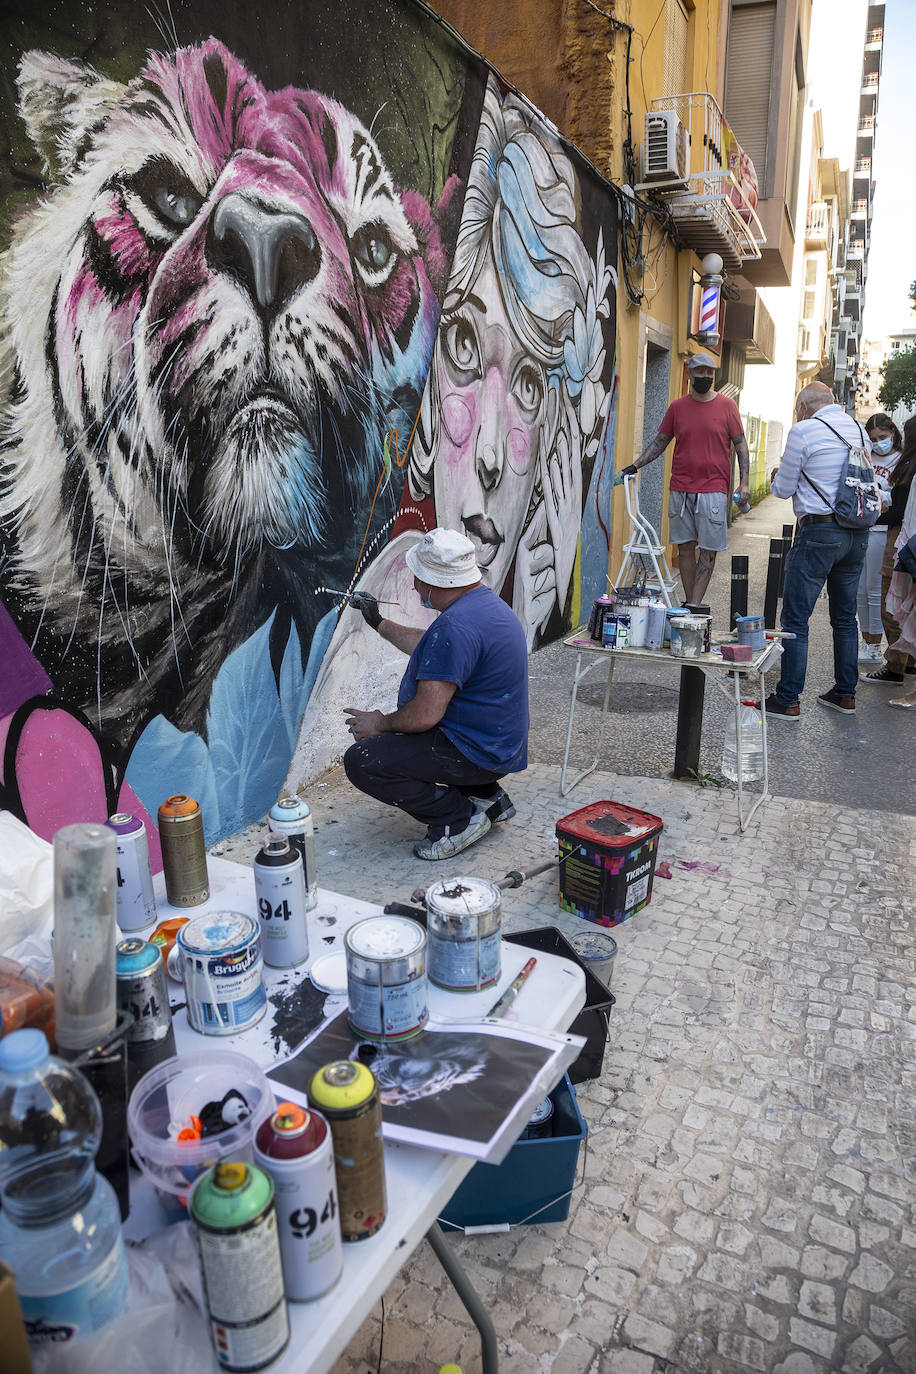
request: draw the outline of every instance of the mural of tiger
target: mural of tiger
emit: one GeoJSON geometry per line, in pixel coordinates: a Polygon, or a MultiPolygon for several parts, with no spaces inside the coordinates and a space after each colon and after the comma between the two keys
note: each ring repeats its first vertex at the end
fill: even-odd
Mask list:
{"type": "MultiPolygon", "coordinates": [[[[86,66],[34,50],[22,57],[18,85],[22,118],[48,166],[50,192],[18,219],[0,274],[0,375],[3,409],[0,497],[2,599],[54,684],[58,697],[85,711],[118,758],[155,715],[206,737],[211,685],[228,656],[270,621],[270,655],[276,669],[294,628],[304,663],[315,625],[332,607],[314,589],[349,585],[381,468],[383,435],[415,413],[427,371],[447,268],[436,219],[420,194],[398,189],[369,130],[346,108],[310,89],[267,90],[222,44],[213,39],[150,58],[139,77],[122,86],[86,66]]],[[[389,487],[376,499],[374,530],[385,528],[399,494],[389,487]]]]}

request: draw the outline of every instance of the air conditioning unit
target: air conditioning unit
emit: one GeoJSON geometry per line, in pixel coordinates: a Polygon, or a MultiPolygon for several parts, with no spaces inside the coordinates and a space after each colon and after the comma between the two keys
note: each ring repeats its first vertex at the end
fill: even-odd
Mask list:
{"type": "Polygon", "coordinates": [[[673,110],[646,113],[642,177],[644,183],[650,183],[672,189],[687,187],[689,172],[688,132],[673,110]]]}

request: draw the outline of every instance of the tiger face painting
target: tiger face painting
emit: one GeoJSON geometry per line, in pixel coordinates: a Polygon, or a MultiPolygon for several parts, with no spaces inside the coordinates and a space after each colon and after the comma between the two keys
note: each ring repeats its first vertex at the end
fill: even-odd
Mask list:
{"type": "MultiPolygon", "coordinates": [[[[85,710],[109,740],[123,747],[156,712],[204,734],[209,688],[225,657],[276,611],[278,634],[295,624],[304,655],[327,602],[314,595],[318,585],[349,585],[381,468],[383,434],[418,402],[428,366],[446,265],[435,220],[420,194],[399,191],[370,132],[348,109],[312,90],[267,90],[222,44],[212,39],[150,60],[141,75],[124,87],[81,64],[30,51],[21,61],[18,86],[22,116],[49,169],[51,190],[17,222],[0,277],[0,373],[5,391],[0,508],[4,600],[62,697],[85,710]]],[[[397,493],[381,491],[374,510],[377,530],[393,510],[397,493]]]]}

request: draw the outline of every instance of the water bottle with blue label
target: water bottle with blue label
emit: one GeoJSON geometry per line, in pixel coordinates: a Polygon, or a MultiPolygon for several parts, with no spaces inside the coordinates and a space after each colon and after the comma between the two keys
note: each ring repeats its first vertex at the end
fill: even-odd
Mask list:
{"type": "Polygon", "coordinates": [[[97,1330],[122,1312],[128,1295],[128,1274],[117,1198],[110,1184],[95,1170],[95,1156],[101,1136],[102,1118],[98,1098],[83,1074],[50,1054],[47,1039],[40,1030],[17,1030],[0,1041],[0,1257],[13,1268],[28,1339],[35,1346],[62,1344],[97,1330]]]}

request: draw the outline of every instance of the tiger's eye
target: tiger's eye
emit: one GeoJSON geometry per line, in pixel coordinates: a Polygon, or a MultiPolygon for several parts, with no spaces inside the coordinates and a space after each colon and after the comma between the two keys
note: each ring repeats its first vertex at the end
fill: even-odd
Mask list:
{"type": "Polygon", "coordinates": [[[355,258],[372,275],[385,271],[393,259],[395,252],[394,246],[386,230],[379,223],[362,227],[353,237],[352,248],[355,258]]]}
{"type": "Polygon", "coordinates": [[[134,175],[129,184],[164,224],[171,228],[182,230],[194,221],[203,203],[203,197],[183,172],[167,159],[162,157],[155,157],[148,162],[134,175]]]}

